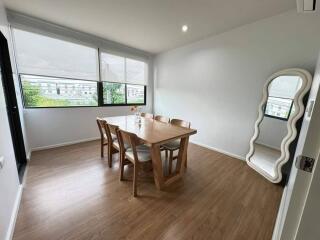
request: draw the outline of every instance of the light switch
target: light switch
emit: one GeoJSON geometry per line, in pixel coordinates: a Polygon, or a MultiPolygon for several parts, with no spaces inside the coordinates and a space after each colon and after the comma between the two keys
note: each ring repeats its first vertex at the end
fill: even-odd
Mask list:
{"type": "Polygon", "coordinates": [[[4,157],[2,156],[0,156],[0,169],[2,169],[4,165],[4,157]]]}

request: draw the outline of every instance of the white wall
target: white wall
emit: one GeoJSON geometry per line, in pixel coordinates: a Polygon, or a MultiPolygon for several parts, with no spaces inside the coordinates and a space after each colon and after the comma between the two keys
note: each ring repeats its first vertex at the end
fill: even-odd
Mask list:
{"type": "Polygon", "coordinates": [[[281,69],[291,67],[305,68],[313,73],[317,57],[317,53],[320,46],[320,15],[308,14],[297,14],[295,9],[288,12],[247,25],[243,26],[222,34],[205,39],[183,47],[158,55],[155,60],[155,113],[169,116],[182,118],[191,121],[193,127],[198,129],[198,134],[194,136],[192,140],[240,157],[244,159],[249,147],[249,141],[253,134],[254,124],[257,117],[257,108],[262,96],[262,88],[269,75],[281,69]]]}
{"type": "MultiPolygon", "coordinates": [[[[95,107],[91,108],[81,108],[33,109],[24,109],[27,128],[27,135],[32,149],[37,150],[49,147],[52,147],[75,142],[84,141],[92,139],[97,139],[99,136],[98,128],[96,122],[96,117],[103,117],[132,114],[130,111],[130,107],[95,107]]],[[[149,103],[146,111],[151,112],[151,107],[149,103]]]]}
{"type": "Polygon", "coordinates": [[[265,145],[269,147],[274,148],[280,150],[282,139],[288,134],[287,127],[287,121],[283,121],[278,119],[267,117],[265,117],[260,125],[260,131],[259,136],[257,140],[257,143],[265,145]]]}
{"type": "MultiPolygon", "coordinates": [[[[13,225],[18,204],[19,197],[21,189],[19,185],[18,175],[16,165],[12,142],[11,137],[7,115],[6,106],[3,89],[2,82],[0,79],[0,148],[0,156],[3,156],[5,161],[3,169],[0,169],[0,239],[9,239],[13,225]]],[[[0,0],[0,29],[5,36],[9,38],[7,26],[7,22],[2,0],[0,0]]]]}

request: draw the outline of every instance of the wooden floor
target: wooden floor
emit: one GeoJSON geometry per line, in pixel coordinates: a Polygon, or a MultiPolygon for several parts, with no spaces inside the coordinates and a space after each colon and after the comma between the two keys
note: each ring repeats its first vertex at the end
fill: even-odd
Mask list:
{"type": "MultiPolygon", "coordinates": [[[[63,240],[96,239],[146,239],[150,240],[161,239],[179,240],[192,239],[212,239],[216,240],[225,239],[256,240],[271,239],[274,224],[283,188],[267,181],[247,166],[244,162],[196,145],[190,144],[188,155],[188,169],[183,179],[163,192],[156,190],[152,177],[146,173],[138,186],[138,198],[132,198],[132,181],[120,182],[118,175],[118,163],[114,164],[113,168],[109,170],[106,159],[99,158],[99,145],[97,141],[37,152],[33,153],[27,176],[26,183],[19,212],[14,235],[14,240],[44,240],[59,239],[63,240]]],[[[131,178],[132,168],[128,168],[125,174],[131,178]]]]}

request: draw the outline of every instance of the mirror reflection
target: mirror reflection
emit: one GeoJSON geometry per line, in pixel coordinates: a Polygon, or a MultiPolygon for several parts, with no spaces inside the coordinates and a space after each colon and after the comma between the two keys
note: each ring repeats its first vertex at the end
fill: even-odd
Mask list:
{"type": "Polygon", "coordinates": [[[259,167],[273,177],[276,175],[276,170],[275,166],[276,162],[281,156],[281,143],[288,133],[287,125],[290,118],[293,114],[295,110],[294,99],[302,84],[302,79],[298,76],[293,76],[287,75],[285,76],[279,76],[272,80],[268,86],[268,96],[263,110],[264,112],[263,118],[259,126],[259,134],[254,143],[254,151],[250,161],[259,167]]]}

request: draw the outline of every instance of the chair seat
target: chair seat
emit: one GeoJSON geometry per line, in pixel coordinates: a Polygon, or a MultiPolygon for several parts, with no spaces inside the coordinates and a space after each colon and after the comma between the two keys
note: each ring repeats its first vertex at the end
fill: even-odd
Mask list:
{"type": "MultiPolygon", "coordinates": [[[[112,140],[116,140],[117,138],[117,136],[116,135],[111,133],[112,140]]],[[[108,139],[106,134],[104,134],[104,138],[107,140],[108,139]]]]}
{"type": "MultiPolygon", "coordinates": [[[[114,140],[113,144],[115,148],[116,147],[118,149],[120,149],[120,146],[118,140],[114,140]]],[[[130,146],[129,144],[125,143],[124,142],[124,147],[126,151],[130,146]]]]}
{"type": "Polygon", "coordinates": [[[180,139],[176,139],[178,140],[174,140],[169,142],[162,145],[163,148],[167,150],[173,150],[171,151],[178,150],[180,147],[180,139]]]}
{"type": "MultiPolygon", "coordinates": [[[[146,162],[151,160],[151,156],[150,147],[149,147],[145,145],[140,145],[136,146],[137,153],[139,162],[146,162]]],[[[134,158],[133,151],[131,147],[127,149],[126,153],[127,157],[133,160],[134,158]]]]}

